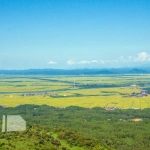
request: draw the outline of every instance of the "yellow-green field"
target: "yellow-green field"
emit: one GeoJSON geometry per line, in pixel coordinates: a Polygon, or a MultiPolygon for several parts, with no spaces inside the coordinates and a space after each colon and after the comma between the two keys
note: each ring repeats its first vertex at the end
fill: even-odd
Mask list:
{"type": "Polygon", "coordinates": [[[115,107],[123,109],[132,108],[150,108],[150,94],[144,97],[140,97],[130,96],[131,93],[140,93],[143,88],[149,88],[150,76],[146,75],[144,76],[92,76],[94,77],[88,76],[80,76],[76,77],[72,76],[56,76],[54,77],[44,76],[28,77],[24,76],[20,77],[14,76],[1,76],[0,87],[0,105],[9,107],[13,107],[18,105],[27,104],[34,104],[41,105],[46,104],[51,106],[60,107],[75,106],[79,106],[88,108],[97,107],[115,107]],[[34,93],[33,96],[27,96],[21,94],[27,94],[29,93],[34,93]],[[133,84],[138,86],[130,86],[133,84]],[[144,86],[145,83],[148,86],[144,86]]]}

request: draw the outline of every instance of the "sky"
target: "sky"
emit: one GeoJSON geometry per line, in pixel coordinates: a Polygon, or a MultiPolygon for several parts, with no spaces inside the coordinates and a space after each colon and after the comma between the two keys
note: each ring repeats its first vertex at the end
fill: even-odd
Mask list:
{"type": "Polygon", "coordinates": [[[107,68],[130,67],[135,66],[150,65],[150,0],[0,0],[0,70],[15,69],[32,69],[53,68],[60,69],[95,68],[107,68]]]}

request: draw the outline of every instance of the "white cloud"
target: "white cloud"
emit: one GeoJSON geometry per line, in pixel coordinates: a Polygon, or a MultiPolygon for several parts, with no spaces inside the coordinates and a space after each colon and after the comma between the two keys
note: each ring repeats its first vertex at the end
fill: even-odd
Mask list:
{"type": "Polygon", "coordinates": [[[69,59],[67,62],[68,65],[72,65],[76,64],[74,59],[69,59]]]}
{"type": "Polygon", "coordinates": [[[125,63],[127,64],[132,63],[138,63],[138,62],[140,63],[149,61],[150,63],[150,56],[149,54],[145,52],[141,52],[134,56],[128,56],[126,57],[122,56],[116,59],[108,60],[101,60],[103,59],[99,60],[94,60],[94,59],[89,61],[85,60],[80,60],[82,61],[75,62],[75,60],[73,59],[68,60],[67,64],[71,65],[75,64],[79,65],[88,64],[86,65],[91,64],[97,64],[95,63],[103,65],[104,64],[112,64],[116,63],[114,64],[125,63]]]}
{"type": "Polygon", "coordinates": [[[77,63],[79,64],[90,64],[92,62],[83,60],[79,62],[77,63]]]}
{"type": "Polygon", "coordinates": [[[98,60],[86,61],[88,60],[81,60],[83,61],[79,61],[78,64],[89,64],[94,63],[98,63],[98,60]]]}
{"type": "Polygon", "coordinates": [[[133,62],[143,62],[150,61],[150,55],[145,52],[140,52],[142,53],[137,54],[137,56],[129,56],[125,58],[126,57],[121,56],[118,60],[118,62],[128,63],[133,62]]]}
{"type": "Polygon", "coordinates": [[[47,63],[51,65],[52,64],[56,64],[58,63],[54,61],[51,61],[47,63]]]}
{"type": "Polygon", "coordinates": [[[150,58],[150,54],[149,56],[146,52],[142,52],[138,54],[137,60],[142,62],[145,61],[149,60],[150,58]]]}
{"type": "Polygon", "coordinates": [[[140,53],[136,56],[129,56],[128,59],[125,60],[128,62],[143,62],[150,61],[150,55],[145,52],[142,52],[140,53]]]}
{"type": "Polygon", "coordinates": [[[105,64],[105,61],[101,60],[100,61],[101,64],[105,64]]]}
{"type": "Polygon", "coordinates": [[[96,60],[92,60],[91,63],[98,63],[98,61],[96,60]]]}
{"type": "Polygon", "coordinates": [[[135,57],[131,56],[126,57],[122,56],[118,59],[118,62],[128,63],[129,62],[134,62],[132,61],[136,58],[135,57]]]}
{"type": "Polygon", "coordinates": [[[80,64],[85,64],[98,63],[98,61],[96,60],[89,61],[85,60],[82,60],[78,62],[74,62],[76,61],[73,59],[71,59],[67,61],[68,66],[69,65],[80,64]]]}

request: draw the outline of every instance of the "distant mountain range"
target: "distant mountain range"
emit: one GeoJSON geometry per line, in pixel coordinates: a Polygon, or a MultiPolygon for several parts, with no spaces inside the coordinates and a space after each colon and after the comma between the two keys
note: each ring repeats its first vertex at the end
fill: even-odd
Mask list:
{"type": "Polygon", "coordinates": [[[103,69],[75,69],[71,70],[57,69],[37,69],[21,70],[0,70],[0,74],[3,75],[91,75],[104,74],[108,75],[109,74],[150,74],[150,67],[145,67],[143,68],[119,68],[103,69]]]}

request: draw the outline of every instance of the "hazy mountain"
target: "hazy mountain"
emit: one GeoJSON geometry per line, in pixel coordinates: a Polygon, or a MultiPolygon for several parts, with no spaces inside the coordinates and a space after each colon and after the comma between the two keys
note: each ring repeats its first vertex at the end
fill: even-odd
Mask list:
{"type": "Polygon", "coordinates": [[[136,74],[142,74],[140,73],[144,74],[149,72],[141,69],[139,69],[135,68],[131,70],[127,73],[129,73],[133,74],[131,73],[136,74]]]}
{"type": "Polygon", "coordinates": [[[86,74],[84,75],[104,74],[141,74],[150,73],[150,68],[146,68],[146,67],[144,68],[119,68],[103,69],[75,69],[71,70],[55,69],[37,69],[21,70],[0,70],[0,74],[9,75],[79,75],[86,74]]]}

